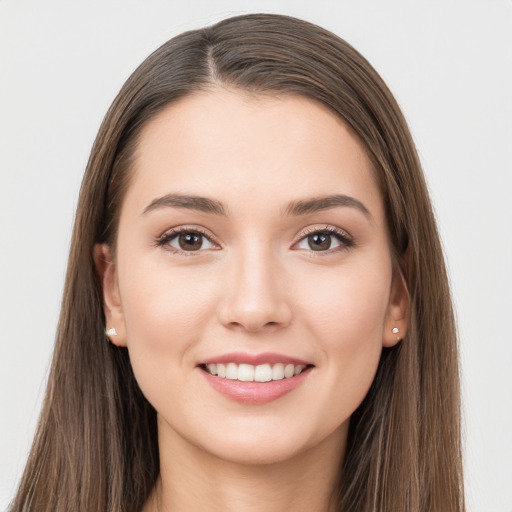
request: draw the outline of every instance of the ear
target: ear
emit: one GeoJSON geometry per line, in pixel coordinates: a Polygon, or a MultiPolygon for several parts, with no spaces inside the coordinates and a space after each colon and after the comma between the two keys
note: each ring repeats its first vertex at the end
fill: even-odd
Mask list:
{"type": "Polygon", "coordinates": [[[394,271],[389,300],[386,318],[384,325],[383,342],[383,347],[391,347],[395,345],[406,336],[408,327],[408,317],[409,313],[410,299],[405,279],[401,271],[397,266],[394,271]]]}
{"type": "Polygon", "coordinates": [[[96,244],[94,248],[94,258],[96,267],[102,288],[103,302],[103,306],[106,322],[106,330],[111,329],[115,329],[116,334],[107,335],[110,340],[114,345],[121,346],[126,346],[126,332],[123,312],[120,297],[116,268],[109,246],[106,244],[96,244]]]}

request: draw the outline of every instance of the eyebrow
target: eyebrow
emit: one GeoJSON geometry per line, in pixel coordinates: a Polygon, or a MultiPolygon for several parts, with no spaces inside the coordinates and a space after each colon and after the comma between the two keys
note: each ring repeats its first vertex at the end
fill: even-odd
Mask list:
{"type": "MultiPolygon", "coordinates": [[[[371,220],[373,216],[362,202],[350,196],[340,194],[336,194],[293,201],[285,208],[284,213],[289,216],[297,216],[310,214],[329,209],[340,207],[345,207],[354,208],[360,211],[371,220]]],[[[171,193],[155,199],[145,208],[143,214],[162,208],[178,208],[189,209],[211,214],[226,216],[226,209],[221,202],[210,198],[199,196],[171,193]]]]}
{"type": "Polygon", "coordinates": [[[309,214],[324,210],[340,207],[345,207],[354,208],[362,212],[367,218],[372,219],[372,216],[364,204],[360,201],[350,196],[339,194],[335,195],[330,195],[301,200],[293,201],[289,204],[285,211],[286,215],[296,216],[309,214]]]}
{"type": "Polygon", "coordinates": [[[146,214],[157,209],[166,207],[169,208],[177,208],[190,209],[206,213],[226,216],[226,210],[221,202],[208,198],[199,196],[176,194],[168,194],[161,197],[154,199],[144,210],[143,214],[146,214]]]}

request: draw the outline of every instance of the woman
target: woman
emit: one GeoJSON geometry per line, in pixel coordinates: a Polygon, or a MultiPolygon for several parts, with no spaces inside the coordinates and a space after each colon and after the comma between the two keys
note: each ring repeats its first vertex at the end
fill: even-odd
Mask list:
{"type": "Polygon", "coordinates": [[[333,34],[303,21],[276,15],[249,15],[225,20],[211,27],[177,36],[152,54],[127,81],[106,116],[92,150],[79,201],[58,334],[47,394],[34,444],[12,510],[50,511],[279,510],[293,506],[296,510],[391,511],[464,511],[461,470],[457,346],[449,292],[439,239],[416,152],[401,112],[382,80],[360,54],[333,34]]]}

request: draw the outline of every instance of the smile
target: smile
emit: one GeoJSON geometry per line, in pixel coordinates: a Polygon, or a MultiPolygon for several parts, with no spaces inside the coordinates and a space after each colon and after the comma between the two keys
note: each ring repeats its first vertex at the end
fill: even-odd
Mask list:
{"type": "Polygon", "coordinates": [[[237,380],[243,382],[264,382],[277,381],[290,378],[298,375],[302,373],[307,365],[300,365],[276,363],[272,365],[267,363],[258,365],[244,364],[238,364],[231,362],[226,364],[220,363],[212,363],[204,365],[204,369],[211,375],[232,380],[237,380]]]}
{"type": "Polygon", "coordinates": [[[298,388],[311,373],[314,365],[306,361],[278,354],[269,353],[256,355],[237,353],[231,353],[201,361],[197,366],[210,386],[226,398],[230,400],[248,405],[254,405],[263,404],[274,401],[298,388]]]}

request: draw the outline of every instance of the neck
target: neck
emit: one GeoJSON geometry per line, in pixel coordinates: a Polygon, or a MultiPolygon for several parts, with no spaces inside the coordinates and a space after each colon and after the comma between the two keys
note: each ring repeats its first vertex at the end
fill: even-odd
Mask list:
{"type": "Polygon", "coordinates": [[[251,512],[258,511],[275,512],[292,509],[296,512],[316,511],[329,512],[337,509],[332,497],[338,481],[346,438],[346,429],[342,428],[332,434],[319,445],[303,451],[286,460],[265,464],[243,464],[221,459],[187,442],[177,435],[163,441],[159,435],[161,472],[156,485],[142,512],[178,512],[194,510],[204,510],[230,512],[251,512]]]}

